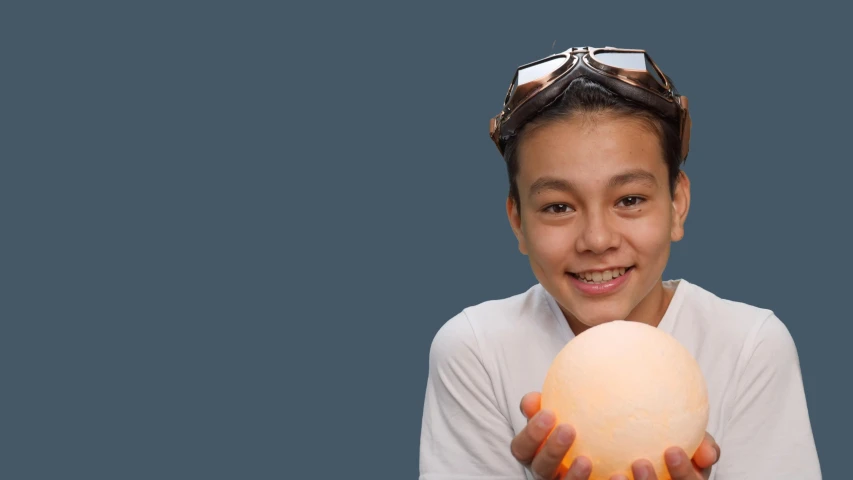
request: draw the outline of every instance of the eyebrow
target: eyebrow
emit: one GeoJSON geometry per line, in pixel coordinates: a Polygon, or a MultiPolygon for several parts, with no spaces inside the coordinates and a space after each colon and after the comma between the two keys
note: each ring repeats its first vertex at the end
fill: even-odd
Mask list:
{"type": "Polygon", "coordinates": [[[644,184],[653,188],[657,187],[657,181],[655,177],[652,173],[642,169],[634,169],[614,176],[608,181],[607,188],[614,188],[634,183],[644,184]]]}
{"type": "Polygon", "coordinates": [[[537,179],[531,186],[529,196],[531,197],[545,190],[555,190],[569,193],[577,190],[576,186],[570,181],[554,177],[545,176],[537,179]]]}
{"type": "MultiPolygon", "coordinates": [[[[657,187],[658,181],[652,173],[642,169],[633,169],[614,176],[610,178],[607,184],[607,188],[610,189],[635,183],[644,184],[653,188],[657,187]]],[[[571,181],[555,177],[547,176],[538,178],[531,186],[529,196],[533,196],[544,190],[554,190],[570,193],[578,191],[577,186],[571,181]]]]}

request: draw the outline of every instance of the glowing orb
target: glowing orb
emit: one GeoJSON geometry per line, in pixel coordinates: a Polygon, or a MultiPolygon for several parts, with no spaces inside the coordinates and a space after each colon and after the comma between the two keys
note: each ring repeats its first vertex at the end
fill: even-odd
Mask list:
{"type": "Polygon", "coordinates": [[[593,467],[590,480],[609,480],[612,475],[622,473],[632,480],[631,465],[637,459],[646,458],[652,463],[660,480],[670,479],[664,460],[665,449],[675,446],[682,448],[691,458],[703,439],[707,427],[709,410],[707,387],[699,365],[686,348],[663,330],[641,323],[620,320],[606,323],[587,330],[569,342],[555,358],[547,374],[541,394],[541,408],[555,412],[559,423],[570,423],[577,432],[576,440],[562,463],[567,469],[578,455],[592,460],[593,467]]]}

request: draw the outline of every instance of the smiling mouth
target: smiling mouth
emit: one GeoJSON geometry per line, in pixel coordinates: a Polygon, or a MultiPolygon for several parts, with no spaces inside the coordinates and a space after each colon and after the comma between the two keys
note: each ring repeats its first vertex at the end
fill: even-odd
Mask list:
{"type": "Polygon", "coordinates": [[[569,272],[570,275],[577,279],[589,284],[600,284],[614,279],[625,274],[627,272],[634,268],[633,266],[626,268],[622,267],[609,270],[590,272],[573,273],[569,272]]]}

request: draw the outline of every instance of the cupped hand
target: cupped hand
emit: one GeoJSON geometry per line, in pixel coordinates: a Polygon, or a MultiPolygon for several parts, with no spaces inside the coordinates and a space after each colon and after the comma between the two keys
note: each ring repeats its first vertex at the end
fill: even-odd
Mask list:
{"type": "MultiPolygon", "coordinates": [[[[550,480],[557,478],[571,480],[587,480],[591,472],[591,461],[583,456],[577,457],[568,470],[561,466],[561,462],[575,438],[575,430],[565,423],[554,428],[555,414],[547,410],[540,410],[542,396],[537,392],[530,392],[522,398],[520,407],[523,414],[528,420],[526,427],[514,438],[511,444],[512,454],[519,462],[528,467],[537,479],[550,480]]],[[[680,447],[669,448],[664,454],[666,464],[672,480],[708,480],[712,467],[720,458],[720,448],[713,437],[707,433],[691,460],[680,447]]],[[[646,459],[634,461],[632,468],[633,480],[658,480],[651,463],[646,459]]],[[[614,475],[610,480],[628,480],[624,475],[614,475]]]]}
{"type": "Polygon", "coordinates": [[[513,456],[523,465],[529,469],[537,480],[551,480],[555,479],[576,480],[587,480],[591,472],[592,464],[586,457],[577,457],[568,470],[560,464],[570,448],[575,438],[575,430],[568,423],[555,426],[556,416],[553,412],[546,410],[540,410],[540,395],[536,393],[529,393],[522,398],[521,405],[522,412],[528,420],[527,426],[513,438],[510,448],[513,456]]]}
{"type": "MultiPolygon", "coordinates": [[[[664,457],[668,472],[673,480],[706,480],[710,477],[711,467],[718,461],[720,454],[720,449],[713,437],[707,431],[704,438],[691,460],[680,447],[672,447],[666,450],[664,457]]],[[[659,480],[649,460],[642,459],[635,461],[632,465],[632,472],[634,480],[659,480]]],[[[610,480],[627,480],[627,478],[621,475],[612,476],[610,480]]]]}
{"type": "MultiPolygon", "coordinates": [[[[707,480],[711,473],[711,468],[720,458],[720,447],[711,435],[705,431],[705,437],[691,460],[681,448],[676,447],[668,448],[664,454],[664,460],[672,480],[707,480]]],[[[634,480],[659,480],[652,465],[648,460],[637,460],[631,467],[631,472],[634,476],[634,480]]],[[[615,475],[609,480],[628,480],[622,475],[615,475]]]]}

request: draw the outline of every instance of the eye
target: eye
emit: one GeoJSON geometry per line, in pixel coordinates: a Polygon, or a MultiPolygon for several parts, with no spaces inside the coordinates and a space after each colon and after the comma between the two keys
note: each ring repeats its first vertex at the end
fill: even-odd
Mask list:
{"type": "Polygon", "coordinates": [[[542,211],[549,213],[557,214],[568,213],[574,211],[568,204],[553,204],[545,207],[542,211]]]}
{"type": "Polygon", "coordinates": [[[644,198],[637,196],[628,196],[621,199],[616,205],[623,206],[629,208],[634,207],[644,202],[645,200],[644,198]]]}

